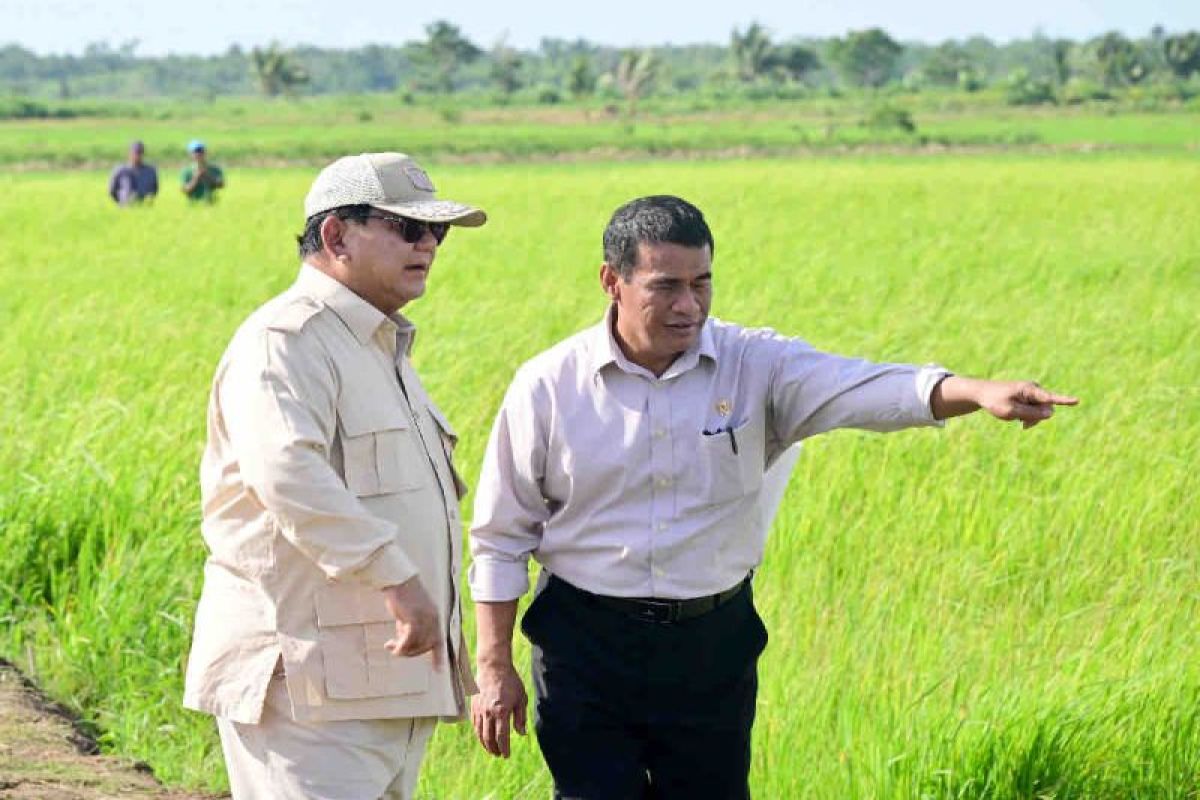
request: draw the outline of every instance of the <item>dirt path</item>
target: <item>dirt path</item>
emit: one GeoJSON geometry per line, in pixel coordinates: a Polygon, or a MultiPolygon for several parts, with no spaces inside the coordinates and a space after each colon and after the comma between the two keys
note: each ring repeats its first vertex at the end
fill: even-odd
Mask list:
{"type": "Polygon", "coordinates": [[[0,658],[0,800],[100,800],[110,798],[153,798],[157,800],[214,800],[207,796],[167,791],[157,782],[146,765],[97,754],[96,744],[79,729],[65,710],[49,701],[6,661],[0,658]]]}

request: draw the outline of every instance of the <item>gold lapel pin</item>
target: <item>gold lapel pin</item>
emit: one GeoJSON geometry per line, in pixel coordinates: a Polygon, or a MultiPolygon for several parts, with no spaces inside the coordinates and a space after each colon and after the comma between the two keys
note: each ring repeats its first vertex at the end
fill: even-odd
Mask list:
{"type": "Polygon", "coordinates": [[[732,410],[732,403],[728,400],[723,399],[716,403],[716,410],[718,414],[723,417],[728,417],[732,410]]]}

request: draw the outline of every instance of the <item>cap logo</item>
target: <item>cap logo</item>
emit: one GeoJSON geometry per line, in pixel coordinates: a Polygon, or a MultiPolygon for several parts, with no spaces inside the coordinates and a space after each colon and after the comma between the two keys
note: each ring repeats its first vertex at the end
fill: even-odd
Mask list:
{"type": "Polygon", "coordinates": [[[416,189],[429,192],[435,192],[434,187],[430,179],[424,170],[412,163],[408,163],[403,166],[403,171],[416,189]]]}

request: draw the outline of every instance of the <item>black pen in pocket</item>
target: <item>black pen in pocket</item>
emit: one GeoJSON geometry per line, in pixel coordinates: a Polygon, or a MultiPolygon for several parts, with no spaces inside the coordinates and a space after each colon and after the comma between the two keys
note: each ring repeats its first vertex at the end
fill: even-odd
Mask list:
{"type": "Polygon", "coordinates": [[[729,438],[732,452],[735,456],[739,453],[739,449],[733,427],[731,425],[713,430],[703,430],[702,433],[707,436],[718,436],[722,434],[727,434],[729,438]]]}

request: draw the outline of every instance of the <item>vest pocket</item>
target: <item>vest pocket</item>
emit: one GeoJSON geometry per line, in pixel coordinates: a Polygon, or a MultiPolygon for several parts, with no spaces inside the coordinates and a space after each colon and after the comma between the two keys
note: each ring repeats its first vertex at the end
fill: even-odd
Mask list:
{"type": "Polygon", "coordinates": [[[342,440],[345,482],[350,491],[361,497],[401,492],[419,488],[420,480],[418,469],[424,456],[408,421],[398,409],[387,408],[371,413],[348,409],[339,409],[339,423],[342,440]]]}
{"type": "Polygon", "coordinates": [[[429,685],[431,665],[429,654],[409,658],[394,656],[383,647],[395,634],[395,624],[380,594],[373,590],[351,584],[331,584],[321,589],[315,596],[319,648],[323,658],[326,694],[332,699],[363,699],[412,694],[426,691],[429,685]]]}

